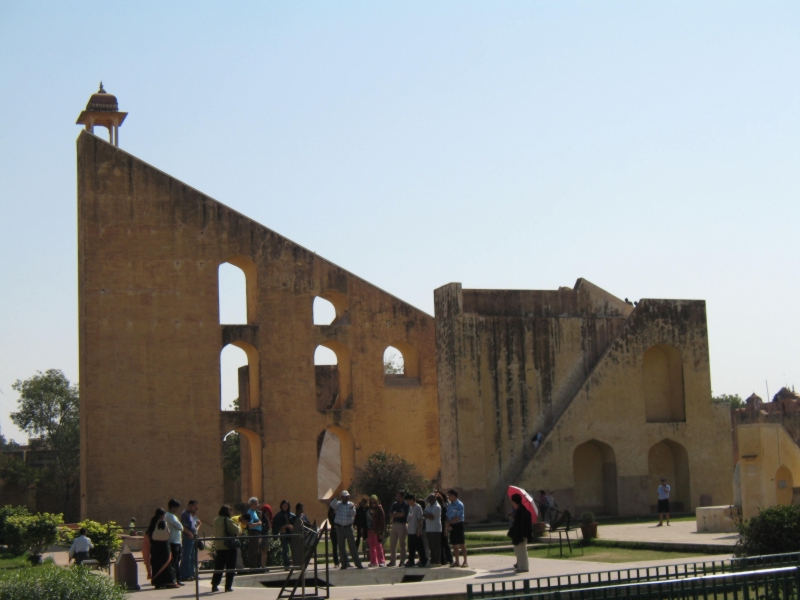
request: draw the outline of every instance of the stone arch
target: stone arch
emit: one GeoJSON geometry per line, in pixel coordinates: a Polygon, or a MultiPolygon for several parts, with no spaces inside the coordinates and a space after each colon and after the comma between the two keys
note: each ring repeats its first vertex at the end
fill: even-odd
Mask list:
{"type": "Polygon", "coordinates": [[[247,365],[239,368],[238,371],[239,410],[248,410],[259,408],[261,404],[260,399],[260,359],[258,351],[255,347],[247,342],[241,340],[237,340],[225,346],[221,352],[221,387],[223,384],[222,379],[227,376],[222,370],[222,354],[228,346],[233,346],[242,350],[245,354],[247,358],[247,365]]]}
{"type": "Polygon", "coordinates": [[[419,351],[413,346],[405,342],[396,342],[385,349],[383,359],[385,384],[388,386],[416,386],[420,385],[420,376],[419,351]],[[387,356],[391,354],[399,355],[402,366],[402,373],[389,373],[386,369],[386,364],[387,356]]]}
{"type": "MultiPolygon", "coordinates": [[[[245,284],[244,296],[246,317],[245,322],[240,324],[249,324],[257,322],[257,268],[255,263],[250,259],[241,255],[235,255],[220,263],[220,273],[224,264],[231,265],[241,270],[244,276],[245,284]]],[[[221,286],[218,285],[220,293],[220,304],[222,304],[222,293],[221,286]]]]}
{"type": "Polygon", "coordinates": [[[263,476],[262,461],[263,443],[260,435],[248,428],[240,427],[229,432],[223,437],[223,441],[231,432],[239,433],[241,474],[241,484],[240,489],[241,501],[246,502],[248,498],[253,497],[263,498],[263,476]]]}
{"type": "Polygon", "coordinates": [[[682,358],[678,349],[666,344],[657,344],[652,346],[644,353],[642,370],[644,399],[645,403],[646,421],[650,423],[671,422],[685,422],[685,408],[682,358]]]}
{"type": "Polygon", "coordinates": [[[349,300],[347,296],[340,292],[333,290],[328,290],[319,294],[314,300],[315,309],[319,298],[332,305],[335,316],[326,323],[322,322],[318,324],[315,311],[315,316],[314,325],[340,325],[349,323],[349,300]]]}
{"type": "Polygon", "coordinates": [[[349,348],[340,342],[331,339],[319,345],[330,350],[336,355],[337,365],[321,365],[315,364],[316,404],[317,409],[321,411],[338,410],[342,409],[347,401],[351,396],[351,353],[349,348]]]}
{"type": "Polygon", "coordinates": [[[594,438],[576,447],[573,453],[573,467],[575,516],[578,517],[584,511],[591,511],[597,514],[611,514],[618,514],[617,484],[617,472],[615,454],[612,447],[594,438]]]}
{"type": "Polygon", "coordinates": [[[353,438],[350,432],[338,426],[330,426],[318,436],[317,450],[318,464],[317,468],[318,490],[318,498],[322,500],[329,500],[351,485],[354,478],[355,464],[355,446],[353,438]]]}
{"type": "Polygon", "coordinates": [[[649,496],[651,500],[651,511],[656,512],[657,491],[661,477],[666,477],[668,483],[671,487],[670,507],[672,512],[687,512],[692,510],[688,454],[684,446],[672,440],[666,438],[650,447],[648,454],[649,496]]]}
{"type": "Polygon", "coordinates": [[[781,465],[775,473],[776,503],[779,505],[791,505],[793,498],[793,477],[791,471],[785,465],[781,465]]]}

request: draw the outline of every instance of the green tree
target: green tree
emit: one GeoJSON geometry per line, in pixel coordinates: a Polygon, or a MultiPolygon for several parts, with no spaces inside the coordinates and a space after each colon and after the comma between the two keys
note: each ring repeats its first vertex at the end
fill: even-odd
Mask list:
{"type": "Polygon", "coordinates": [[[403,356],[393,350],[392,352],[385,354],[384,361],[384,374],[404,374],[404,361],[403,356]]]}
{"type": "MultiPolygon", "coordinates": [[[[92,542],[94,547],[89,552],[90,559],[97,559],[101,566],[107,567],[112,557],[122,546],[122,536],[116,522],[110,521],[107,525],[87,519],[78,523],[78,527],[87,529],[86,535],[92,542]]],[[[65,546],[70,546],[80,531],[64,527],[59,530],[59,542],[65,546]]]]}
{"type": "Polygon", "coordinates": [[[57,542],[59,533],[59,526],[64,522],[61,514],[40,513],[35,515],[21,515],[9,516],[6,520],[6,535],[12,549],[16,551],[25,550],[29,551],[29,559],[34,566],[40,563],[42,555],[47,547],[57,542]]]}
{"type": "Polygon", "coordinates": [[[733,408],[738,408],[742,407],[746,404],[738,394],[732,395],[726,394],[722,394],[714,397],[712,394],[712,401],[715,403],[725,403],[729,404],[733,408]]]}
{"type": "Polygon", "coordinates": [[[426,479],[415,465],[398,455],[380,451],[367,458],[366,462],[356,468],[353,486],[354,491],[361,495],[377,495],[385,511],[389,510],[397,492],[402,491],[413,494],[417,497],[425,497],[433,488],[433,482],[426,479]]]}
{"type": "Polygon", "coordinates": [[[77,386],[71,384],[60,370],[52,369],[43,373],[39,371],[35,376],[23,381],[17,380],[11,387],[21,395],[18,401],[19,411],[11,414],[12,421],[30,436],[39,438],[36,445],[51,451],[53,455],[51,481],[55,489],[60,508],[69,515],[72,494],[78,482],[80,463],[79,404],[79,394],[77,386]]]}
{"type": "Polygon", "coordinates": [[[738,526],[740,538],[735,547],[734,552],[735,556],[741,557],[800,552],[800,505],[790,505],[788,506],[776,506],[760,510],[758,516],[748,520],[738,526]]]}

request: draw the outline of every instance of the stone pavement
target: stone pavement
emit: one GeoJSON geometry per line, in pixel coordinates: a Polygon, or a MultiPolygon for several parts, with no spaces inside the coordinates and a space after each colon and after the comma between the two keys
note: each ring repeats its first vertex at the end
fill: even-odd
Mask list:
{"type": "MultiPolygon", "coordinates": [[[[625,524],[598,525],[598,537],[604,540],[674,544],[700,544],[734,546],[738,540],[738,534],[732,533],[696,533],[696,521],[676,521],[667,526],[658,527],[656,522],[625,524]]],[[[472,532],[487,535],[495,535],[506,538],[506,530],[496,530],[476,531],[472,532]]],[[[575,534],[580,538],[580,530],[578,529],[575,534]]]]}
{"type": "MultiPolygon", "coordinates": [[[[575,560],[539,559],[530,559],[530,572],[523,576],[513,571],[514,556],[477,555],[468,559],[475,576],[424,583],[411,583],[388,585],[376,585],[331,587],[331,599],[336,600],[355,599],[362,600],[397,599],[414,597],[421,598],[450,594],[465,594],[467,584],[494,581],[591,572],[633,567],[684,563],[699,560],[719,560],[731,557],[730,555],[706,556],[696,559],[688,558],[613,564],[575,560]]],[[[210,579],[203,577],[200,582],[200,597],[207,598],[217,596],[239,600],[276,600],[279,590],[275,588],[235,588],[230,596],[223,593],[215,594],[210,593],[210,579]]],[[[132,600],[142,595],[155,600],[189,599],[195,597],[194,583],[187,583],[185,587],[177,590],[155,590],[148,585],[142,568],[140,572],[140,585],[144,582],[141,592],[132,595],[132,600]]],[[[353,576],[366,575],[367,573],[353,569],[353,576]]]]}

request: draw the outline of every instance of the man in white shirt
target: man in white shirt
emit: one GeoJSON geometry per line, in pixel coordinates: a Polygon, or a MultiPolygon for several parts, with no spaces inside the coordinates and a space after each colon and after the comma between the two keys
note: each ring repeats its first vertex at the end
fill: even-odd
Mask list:
{"type": "Polygon", "coordinates": [[[414,495],[408,493],[404,499],[409,506],[409,510],[407,518],[408,534],[408,559],[404,566],[408,567],[412,567],[416,566],[415,561],[416,554],[419,553],[419,565],[423,566],[426,562],[424,546],[422,540],[422,532],[424,525],[424,518],[422,509],[416,502],[414,495]]]}
{"type": "Polygon", "coordinates": [[[667,483],[666,478],[661,477],[661,484],[658,488],[658,506],[659,520],[658,527],[662,526],[664,518],[666,518],[666,523],[669,527],[670,511],[669,500],[671,491],[671,487],[667,483]]]}
{"type": "Polygon", "coordinates": [[[427,506],[424,512],[426,534],[430,551],[428,566],[439,566],[442,564],[441,553],[442,532],[441,509],[434,494],[430,494],[427,498],[427,506]]]}
{"type": "Polygon", "coordinates": [[[84,527],[79,530],[79,535],[75,537],[68,553],[70,558],[74,560],[76,564],[80,565],[85,560],[89,559],[89,550],[94,547],[90,539],[86,535],[87,531],[84,527]]]}
{"type": "MultiPolygon", "coordinates": [[[[175,499],[170,499],[168,503],[168,511],[165,518],[170,532],[169,542],[172,556],[173,567],[175,571],[176,579],[179,579],[180,567],[180,562],[182,551],[182,535],[183,527],[178,516],[181,503],[175,499]]],[[[184,584],[178,580],[178,585],[183,586],[184,584]]]]}
{"type": "Polygon", "coordinates": [[[334,523],[337,533],[337,539],[341,564],[341,569],[347,569],[349,566],[348,556],[346,546],[349,546],[350,553],[355,564],[358,569],[363,569],[353,533],[353,525],[356,512],[356,506],[349,500],[350,494],[345,490],[341,492],[340,499],[335,499],[329,504],[335,514],[334,523]]]}

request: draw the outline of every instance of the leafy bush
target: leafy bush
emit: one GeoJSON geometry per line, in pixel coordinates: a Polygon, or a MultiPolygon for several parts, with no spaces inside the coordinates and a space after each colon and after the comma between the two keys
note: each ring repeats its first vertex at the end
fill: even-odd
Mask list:
{"type": "Polygon", "coordinates": [[[762,509],[759,515],[739,525],[740,538],[735,548],[735,556],[742,557],[770,554],[796,552],[800,551],[800,504],[790,506],[778,506],[762,509]]]}
{"type": "Polygon", "coordinates": [[[433,488],[433,483],[425,478],[415,465],[398,455],[380,451],[370,456],[364,464],[356,468],[353,486],[356,493],[363,495],[377,495],[387,515],[387,524],[389,523],[388,512],[395,499],[397,491],[402,491],[413,494],[418,498],[424,498],[433,488]]]}
{"type": "Polygon", "coordinates": [[[591,524],[596,522],[595,516],[593,512],[587,511],[582,513],[580,517],[580,524],[591,524]]]}
{"type": "Polygon", "coordinates": [[[87,568],[78,566],[67,569],[55,566],[46,565],[41,567],[17,569],[6,571],[0,577],[0,600],[30,600],[35,598],[51,600],[123,600],[129,597],[127,593],[108,578],[91,574],[87,568]]]}
{"type": "MultiPolygon", "coordinates": [[[[116,523],[112,521],[105,525],[88,519],[78,523],[79,528],[85,528],[87,531],[86,535],[92,542],[94,546],[89,553],[91,559],[96,559],[104,567],[109,564],[111,555],[119,551],[122,545],[121,531],[116,523]]],[[[75,537],[79,536],[79,531],[67,528],[61,528],[59,535],[60,543],[66,546],[70,546],[75,537]]]]}
{"type": "Polygon", "coordinates": [[[15,552],[21,549],[29,552],[29,560],[35,565],[41,562],[42,553],[46,550],[48,546],[57,542],[59,532],[58,527],[64,522],[61,514],[40,513],[35,515],[19,515],[8,517],[6,524],[6,536],[13,541],[15,552]]]}
{"type": "MultiPolygon", "coordinates": [[[[21,516],[30,514],[27,508],[23,506],[17,506],[5,505],[0,507],[0,544],[11,546],[15,540],[9,540],[6,531],[6,522],[9,517],[14,516],[21,516]]],[[[24,548],[18,551],[13,550],[16,554],[21,554],[24,550],[24,548]]]]}

